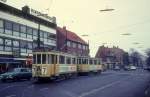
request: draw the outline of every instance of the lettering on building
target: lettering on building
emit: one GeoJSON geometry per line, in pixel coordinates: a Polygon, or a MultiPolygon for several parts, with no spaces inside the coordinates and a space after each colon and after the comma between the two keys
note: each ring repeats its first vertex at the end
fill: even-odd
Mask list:
{"type": "Polygon", "coordinates": [[[32,9],[31,8],[30,14],[31,14],[38,17],[53,23],[56,23],[56,18],[55,17],[51,17],[46,14],[44,14],[36,10],[32,9]]]}

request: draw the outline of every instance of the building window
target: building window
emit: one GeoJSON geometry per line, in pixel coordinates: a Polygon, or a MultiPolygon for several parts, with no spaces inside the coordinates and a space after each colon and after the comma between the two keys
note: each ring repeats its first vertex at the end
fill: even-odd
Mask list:
{"type": "Polygon", "coordinates": [[[48,33],[46,32],[44,32],[44,38],[48,38],[48,33]]]}
{"type": "Polygon", "coordinates": [[[22,38],[26,38],[26,33],[20,33],[20,35],[22,38]]]}
{"type": "Polygon", "coordinates": [[[86,48],[86,46],[84,44],[83,47],[84,51],[86,48]]]}
{"type": "Polygon", "coordinates": [[[12,46],[12,41],[9,39],[5,39],[5,45],[8,46],[12,46]]]}
{"type": "Polygon", "coordinates": [[[33,49],[36,48],[37,48],[37,43],[33,43],[33,49]]]}
{"type": "Polygon", "coordinates": [[[19,32],[20,28],[19,29],[19,24],[15,23],[13,25],[13,31],[19,32]]]}
{"type": "Polygon", "coordinates": [[[22,33],[26,33],[26,26],[22,25],[20,26],[20,30],[22,33]]]}
{"type": "Polygon", "coordinates": [[[0,33],[3,33],[4,31],[4,25],[2,24],[4,24],[2,19],[1,21],[0,19],[0,33]]]}
{"type": "Polygon", "coordinates": [[[32,50],[28,49],[27,48],[27,53],[32,53],[32,50]]]}
{"type": "Polygon", "coordinates": [[[4,43],[4,39],[2,38],[0,38],[0,45],[3,45],[4,43]]]}
{"type": "Polygon", "coordinates": [[[5,21],[5,33],[9,35],[12,35],[12,23],[7,21],[5,21]]]}
{"type": "Polygon", "coordinates": [[[78,48],[81,49],[81,44],[78,44],[78,48]]]}
{"type": "Polygon", "coordinates": [[[38,36],[38,30],[34,29],[33,30],[33,36],[38,36]]]}
{"type": "Polygon", "coordinates": [[[27,45],[28,49],[32,49],[33,47],[31,42],[28,42],[27,45]]]}
{"type": "Polygon", "coordinates": [[[4,50],[4,46],[1,46],[0,44],[0,51],[3,51],[4,50]]]}
{"type": "Polygon", "coordinates": [[[3,28],[4,27],[3,23],[4,24],[2,19],[1,21],[0,19],[0,28],[3,28]]]}
{"type": "Polygon", "coordinates": [[[12,30],[12,23],[7,21],[5,21],[5,29],[10,30],[12,30]]]}
{"type": "Polygon", "coordinates": [[[27,44],[26,41],[20,41],[20,44],[21,48],[27,48],[27,44]]]}
{"type": "Polygon", "coordinates": [[[14,40],[13,43],[14,48],[15,47],[19,47],[19,41],[14,40]]]}
{"type": "Polygon", "coordinates": [[[71,46],[71,42],[69,41],[67,41],[67,46],[70,47],[71,46]]]}
{"type": "Polygon", "coordinates": [[[77,48],[76,47],[77,44],[73,42],[73,48],[77,48]]]}
{"type": "Polygon", "coordinates": [[[12,51],[12,47],[6,46],[5,47],[5,51],[11,52],[12,51]]]}
{"type": "Polygon", "coordinates": [[[26,49],[25,48],[21,48],[21,53],[26,53],[26,49]]]}

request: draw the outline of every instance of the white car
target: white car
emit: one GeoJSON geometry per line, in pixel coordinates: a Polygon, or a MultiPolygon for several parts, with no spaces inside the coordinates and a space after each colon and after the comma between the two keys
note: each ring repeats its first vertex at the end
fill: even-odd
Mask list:
{"type": "Polygon", "coordinates": [[[136,70],[136,66],[130,66],[130,70],[136,70]]]}

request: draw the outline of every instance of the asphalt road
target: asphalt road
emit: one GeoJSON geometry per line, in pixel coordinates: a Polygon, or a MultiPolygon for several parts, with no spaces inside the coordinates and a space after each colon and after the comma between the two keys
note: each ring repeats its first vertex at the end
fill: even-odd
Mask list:
{"type": "Polygon", "coordinates": [[[29,81],[14,82],[6,83],[0,83],[0,97],[143,97],[145,89],[148,84],[150,80],[150,72],[149,72],[142,70],[137,70],[135,71],[108,71],[104,72],[100,75],[92,76],[93,75],[87,76],[83,76],[66,80],[60,81],[51,82],[47,83],[33,84],[29,81]]]}

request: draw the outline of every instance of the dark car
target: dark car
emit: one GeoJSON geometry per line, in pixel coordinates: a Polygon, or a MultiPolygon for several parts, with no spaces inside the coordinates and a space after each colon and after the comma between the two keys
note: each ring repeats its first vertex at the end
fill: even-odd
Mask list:
{"type": "Polygon", "coordinates": [[[32,73],[30,69],[26,68],[16,68],[12,70],[13,71],[7,72],[5,73],[0,75],[0,80],[4,82],[10,80],[16,81],[17,80],[26,79],[30,80],[31,76],[32,78],[32,73]]]}

